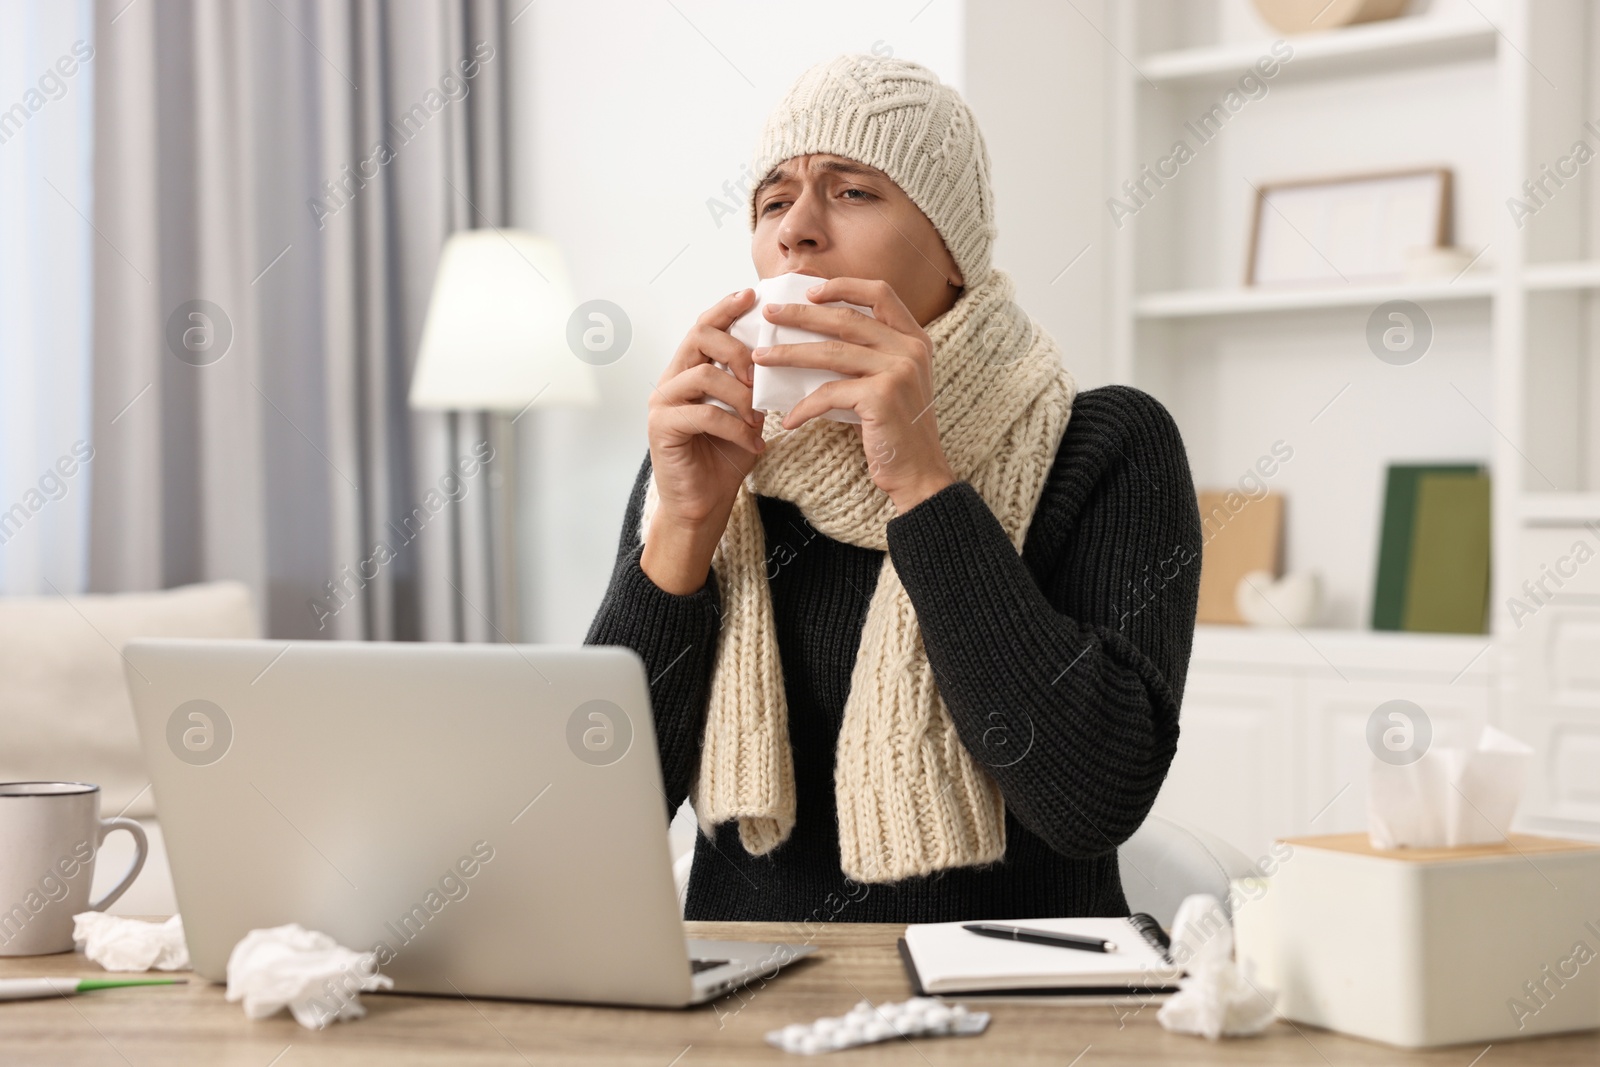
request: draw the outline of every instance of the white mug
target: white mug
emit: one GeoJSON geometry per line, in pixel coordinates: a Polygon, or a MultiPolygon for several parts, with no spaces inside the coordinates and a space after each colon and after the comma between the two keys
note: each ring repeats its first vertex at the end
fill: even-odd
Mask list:
{"type": "MultiPolygon", "coordinates": [[[[829,335],[802,328],[774,323],[762,311],[767,303],[811,303],[806,290],[829,279],[797,273],[790,273],[759,280],[754,287],[757,295],[755,306],[731,325],[728,333],[751,349],[780,344],[794,344],[832,339],[829,335]]],[[[769,366],[754,365],[752,376],[752,405],[755,410],[787,412],[822,384],[848,376],[819,368],[769,366]]],[[[851,408],[835,408],[823,413],[823,417],[841,422],[860,423],[861,419],[851,408]]],[[[871,308],[842,301],[830,301],[817,306],[849,307],[874,318],[871,308]]],[[[708,401],[733,413],[730,405],[709,396],[708,401]]],[[[716,362],[718,367],[732,375],[731,368],[716,362]]]]}
{"type": "Polygon", "coordinates": [[[30,956],[73,951],[74,915],[86,911],[101,911],[121,897],[141,871],[149,850],[144,829],[131,818],[99,818],[100,786],[74,782],[0,782],[0,956],[30,956]],[[117,885],[98,901],[90,902],[95,858],[106,835],[119,828],[130,833],[136,841],[136,857],[117,885]]]}

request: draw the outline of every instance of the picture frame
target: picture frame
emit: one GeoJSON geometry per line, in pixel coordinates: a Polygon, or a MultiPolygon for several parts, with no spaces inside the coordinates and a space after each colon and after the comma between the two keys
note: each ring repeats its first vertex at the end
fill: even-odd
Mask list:
{"type": "Polygon", "coordinates": [[[1246,286],[1329,285],[1394,281],[1404,278],[1408,247],[1444,247],[1451,242],[1453,175],[1448,167],[1430,166],[1337,176],[1304,178],[1258,184],[1252,215],[1244,282],[1246,286]]]}

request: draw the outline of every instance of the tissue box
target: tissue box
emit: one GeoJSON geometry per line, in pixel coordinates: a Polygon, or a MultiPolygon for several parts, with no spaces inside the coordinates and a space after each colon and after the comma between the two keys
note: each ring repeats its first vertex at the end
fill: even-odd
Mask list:
{"type": "Polygon", "coordinates": [[[1500,1040],[1600,1027],[1600,845],[1518,834],[1499,844],[1449,848],[1374,850],[1366,833],[1286,839],[1292,851],[1270,879],[1237,882],[1234,913],[1238,959],[1254,968],[1254,981],[1278,989],[1277,1011],[1291,1020],[1407,1048],[1500,1040]]]}

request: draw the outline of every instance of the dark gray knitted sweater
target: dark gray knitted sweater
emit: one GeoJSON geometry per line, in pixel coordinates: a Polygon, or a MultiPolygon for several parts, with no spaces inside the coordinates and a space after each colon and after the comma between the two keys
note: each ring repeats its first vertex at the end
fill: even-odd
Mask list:
{"type": "MultiPolygon", "coordinates": [[[[1177,746],[1179,706],[1192,642],[1198,592],[1202,531],[1188,458],[1174,421],[1157,400],[1131,387],[1111,386],[1079,393],[1019,557],[996,518],[968,482],[956,482],[887,524],[889,551],[914,607],[937,684],[967,750],[990,769],[1005,799],[1007,846],[1004,861],[881,885],[854,884],[840,870],[833,779],[835,746],[867,607],[881,568],[882,552],[837,542],[814,530],[791,502],[759,497],[778,643],[784,674],[797,794],[797,821],[789,840],[764,857],[746,854],[734,823],[721,826],[714,840],[698,836],[686,912],[687,919],[911,922],[1127,914],[1115,849],[1140,826],[1155,799],[1177,746]]],[[[640,653],[648,674],[669,816],[687,797],[696,768],[720,618],[715,571],[695,594],[673,595],[657,587],[640,568],[639,522],[649,470],[648,454],[628,500],[615,570],[585,643],[627,646],[640,653]]]]}

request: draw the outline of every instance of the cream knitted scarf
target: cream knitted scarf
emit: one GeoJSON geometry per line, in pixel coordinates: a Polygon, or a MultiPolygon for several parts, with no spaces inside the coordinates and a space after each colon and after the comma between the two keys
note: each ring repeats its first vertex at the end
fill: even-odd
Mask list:
{"type": "MultiPolygon", "coordinates": [[[[768,446],[739,490],[713,561],[723,612],[693,804],[703,832],[731,819],[739,820],[741,842],[752,855],[768,853],[788,838],[797,816],[782,667],[777,645],[757,494],[793,501],[816,530],[838,541],[887,552],[886,523],[897,515],[889,498],[871,480],[858,426],[817,418],[786,432],[779,417],[768,417],[763,432],[768,446]]],[[[835,778],[841,870],[855,881],[878,883],[999,860],[1005,851],[1004,804],[994,780],[962,743],[932,675],[913,606],[887,553],[867,612],[837,744],[835,778]]],[[[969,481],[991,509],[1019,553],[1077,392],[1055,341],[1014,303],[1011,277],[996,268],[925,329],[933,344],[934,410],[943,450],[958,479],[969,481]]],[[[659,497],[651,477],[639,529],[645,537],[659,497]]]]}

